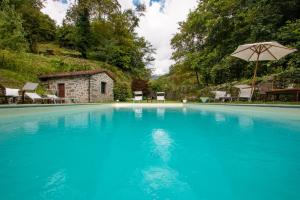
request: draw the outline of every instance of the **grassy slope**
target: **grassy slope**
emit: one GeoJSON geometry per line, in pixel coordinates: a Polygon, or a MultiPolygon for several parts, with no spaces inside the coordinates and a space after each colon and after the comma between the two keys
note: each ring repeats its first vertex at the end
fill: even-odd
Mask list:
{"type": "Polygon", "coordinates": [[[2,50],[0,50],[0,84],[4,85],[7,87],[21,88],[26,81],[38,82],[38,75],[45,74],[54,72],[73,71],[95,69],[100,68],[109,70],[113,73],[117,81],[126,83],[130,84],[131,80],[130,75],[115,67],[102,62],[90,60],[83,59],[79,58],[79,53],[76,51],[69,50],[61,48],[54,44],[39,44],[39,54],[23,53],[19,53],[2,50]],[[54,51],[54,55],[47,55],[46,50],[50,49],[54,51]]]}

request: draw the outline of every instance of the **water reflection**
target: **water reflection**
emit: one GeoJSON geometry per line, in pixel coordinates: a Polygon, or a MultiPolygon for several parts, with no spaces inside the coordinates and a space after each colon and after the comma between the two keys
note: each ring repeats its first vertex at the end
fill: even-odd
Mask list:
{"type": "Polygon", "coordinates": [[[218,122],[222,122],[226,121],[226,119],[224,115],[220,113],[216,113],[215,116],[215,121],[218,122]]]}
{"type": "Polygon", "coordinates": [[[48,176],[47,181],[44,187],[43,193],[40,195],[44,198],[42,199],[58,199],[64,195],[65,191],[66,179],[66,175],[65,170],[61,170],[53,174],[49,177],[48,176]]]}
{"type": "Polygon", "coordinates": [[[39,125],[38,121],[26,121],[28,122],[24,122],[22,127],[23,127],[25,133],[30,134],[36,134],[39,130],[39,125]]]}
{"type": "Polygon", "coordinates": [[[165,162],[167,162],[170,158],[171,155],[170,148],[173,142],[168,133],[166,132],[162,129],[157,129],[152,132],[152,138],[154,145],[154,152],[165,162]]]}
{"type": "Polygon", "coordinates": [[[203,116],[207,116],[208,115],[207,111],[203,110],[201,110],[201,115],[203,116]]]}
{"type": "Polygon", "coordinates": [[[170,187],[175,184],[180,182],[177,178],[178,174],[177,171],[167,167],[156,166],[152,166],[147,169],[143,171],[143,173],[144,183],[149,187],[145,188],[149,194],[153,192],[153,190],[157,190],[170,187]]]}
{"type": "Polygon", "coordinates": [[[133,109],[134,111],[136,120],[137,119],[141,119],[143,115],[143,109],[141,108],[135,108],[133,109]]]}
{"type": "Polygon", "coordinates": [[[86,113],[79,113],[71,115],[66,115],[65,118],[65,127],[72,127],[81,128],[88,127],[89,123],[89,112],[84,112],[86,113]]]}
{"type": "Polygon", "coordinates": [[[242,128],[249,128],[253,126],[253,122],[252,118],[251,118],[247,116],[239,116],[238,120],[239,122],[239,126],[242,128]]]}
{"type": "Polygon", "coordinates": [[[144,191],[154,199],[167,199],[180,198],[179,196],[190,197],[187,199],[191,199],[191,193],[192,195],[191,189],[188,184],[180,179],[180,175],[178,171],[169,166],[169,163],[172,155],[172,151],[174,147],[174,141],[171,137],[167,130],[161,129],[154,129],[151,134],[152,152],[158,158],[153,165],[147,166],[141,172],[142,178],[142,182],[141,186],[144,191]],[[162,191],[166,191],[164,194],[167,196],[160,196],[163,194],[162,191]]]}
{"type": "Polygon", "coordinates": [[[184,107],[182,109],[184,115],[187,114],[187,109],[188,108],[184,107]]]}
{"type": "Polygon", "coordinates": [[[157,116],[161,118],[164,118],[165,112],[165,108],[157,108],[157,116]]]}

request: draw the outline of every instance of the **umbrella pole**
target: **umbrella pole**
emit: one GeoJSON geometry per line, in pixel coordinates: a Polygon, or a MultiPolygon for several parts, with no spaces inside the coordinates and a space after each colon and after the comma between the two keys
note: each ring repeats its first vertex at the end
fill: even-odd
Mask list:
{"type": "Polygon", "coordinates": [[[256,77],[258,66],[259,62],[258,64],[259,60],[259,54],[256,62],[256,66],[254,72],[253,80],[252,81],[252,85],[251,96],[250,100],[251,102],[254,93],[255,87],[256,77]]]}

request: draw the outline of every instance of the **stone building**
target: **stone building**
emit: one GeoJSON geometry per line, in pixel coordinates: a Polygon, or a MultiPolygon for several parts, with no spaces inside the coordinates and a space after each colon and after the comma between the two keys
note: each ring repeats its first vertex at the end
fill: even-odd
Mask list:
{"type": "Polygon", "coordinates": [[[70,98],[77,98],[81,102],[94,102],[113,101],[113,93],[114,79],[113,75],[109,72],[105,70],[101,69],[96,70],[80,71],[59,73],[43,75],[38,78],[45,84],[51,92],[55,94],[59,97],[70,98]]]}

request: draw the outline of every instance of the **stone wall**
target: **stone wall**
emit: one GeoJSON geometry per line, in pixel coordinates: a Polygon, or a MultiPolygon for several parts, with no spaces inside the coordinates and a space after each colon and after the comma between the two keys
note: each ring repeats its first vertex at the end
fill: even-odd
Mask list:
{"type": "Polygon", "coordinates": [[[49,87],[50,91],[54,91],[57,96],[58,94],[58,84],[63,83],[65,84],[65,98],[76,98],[80,101],[78,102],[88,102],[88,81],[89,77],[85,76],[79,76],[75,77],[69,77],[56,79],[52,79],[48,80],[48,89],[49,87]]]}
{"type": "Polygon", "coordinates": [[[89,90],[88,92],[89,84],[89,80],[90,78],[90,102],[98,102],[109,101],[113,100],[113,85],[114,83],[112,79],[105,73],[100,73],[98,74],[92,75],[91,77],[87,76],[81,76],[61,78],[57,78],[49,79],[48,82],[48,87],[50,91],[54,91],[55,94],[58,95],[58,84],[63,83],[65,84],[65,98],[76,98],[80,100],[78,101],[84,103],[89,102],[89,90]],[[106,82],[106,94],[101,94],[101,82],[106,82]]]}
{"type": "Polygon", "coordinates": [[[113,99],[113,93],[114,81],[105,73],[98,73],[100,74],[96,74],[91,77],[91,102],[95,102],[112,101],[113,99]],[[106,92],[105,94],[101,94],[101,82],[105,82],[106,84],[106,92]]]}

